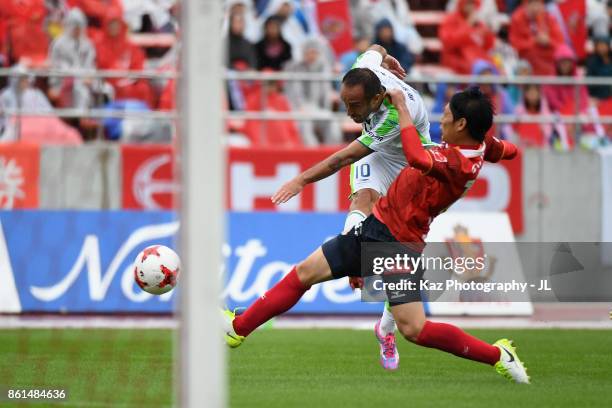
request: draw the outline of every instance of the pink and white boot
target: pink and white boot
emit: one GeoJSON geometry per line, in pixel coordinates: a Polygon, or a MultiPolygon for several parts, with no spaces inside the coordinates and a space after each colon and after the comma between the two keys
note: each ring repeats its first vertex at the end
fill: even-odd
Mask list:
{"type": "Polygon", "coordinates": [[[386,335],[381,334],[380,329],[380,325],[381,321],[379,319],[374,327],[374,331],[377,339],[380,345],[380,362],[382,366],[385,370],[396,370],[399,366],[399,354],[396,345],[396,341],[394,333],[390,333],[386,335]]]}

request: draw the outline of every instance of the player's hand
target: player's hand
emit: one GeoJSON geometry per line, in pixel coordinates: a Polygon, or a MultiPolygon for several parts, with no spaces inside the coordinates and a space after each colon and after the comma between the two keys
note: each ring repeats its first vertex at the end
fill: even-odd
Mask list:
{"type": "Polygon", "coordinates": [[[406,77],[407,73],[401,65],[397,59],[388,54],[383,61],[382,66],[388,70],[400,79],[402,80],[406,77]]]}
{"type": "Polygon", "coordinates": [[[396,108],[401,106],[404,107],[406,106],[406,102],[404,93],[401,90],[397,89],[387,89],[386,92],[386,96],[390,98],[391,102],[396,108]]]}
{"type": "Polygon", "coordinates": [[[353,290],[358,289],[362,289],[364,284],[363,279],[364,278],[358,277],[349,277],[349,283],[351,287],[353,290]]]}
{"type": "Polygon", "coordinates": [[[271,198],[271,201],[276,205],[287,202],[290,199],[301,192],[305,184],[298,176],[283,185],[271,198]]]}

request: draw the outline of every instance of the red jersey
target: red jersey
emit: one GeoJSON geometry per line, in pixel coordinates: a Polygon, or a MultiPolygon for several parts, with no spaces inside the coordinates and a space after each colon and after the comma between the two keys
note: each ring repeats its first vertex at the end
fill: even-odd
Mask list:
{"type": "MultiPolygon", "coordinates": [[[[443,212],[466,193],[473,184],[485,160],[495,162],[503,158],[513,158],[516,154],[516,146],[489,136],[480,146],[457,146],[445,144],[424,151],[420,162],[413,160],[407,155],[411,166],[404,169],[390,186],[386,195],[378,200],[373,210],[375,217],[386,225],[397,240],[402,242],[423,243],[431,223],[436,216],[443,212]]],[[[411,127],[401,130],[413,132],[415,128],[411,127]]]]}

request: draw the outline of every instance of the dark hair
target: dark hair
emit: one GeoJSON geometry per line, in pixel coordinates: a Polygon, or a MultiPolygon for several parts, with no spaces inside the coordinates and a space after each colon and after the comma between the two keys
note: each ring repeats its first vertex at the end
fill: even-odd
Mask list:
{"type": "Polygon", "coordinates": [[[370,101],[374,96],[383,90],[382,85],[379,79],[373,71],[367,68],[353,68],[347,72],[343,78],[342,83],[347,86],[353,86],[360,85],[363,87],[365,98],[370,101]]]}
{"type": "Polygon", "coordinates": [[[280,16],[274,15],[272,15],[267,18],[264,23],[264,28],[265,28],[270,24],[275,23],[279,25],[280,26],[282,26],[283,20],[280,16]]]}
{"type": "Polygon", "coordinates": [[[528,109],[532,107],[534,108],[539,112],[541,109],[541,105],[542,95],[540,87],[538,84],[525,84],[522,89],[523,99],[523,103],[526,109],[528,109]],[[539,97],[540,97],[535,106],[530,105],[528,102],[527,97],[527,92],[531,89],[535,89],[538,91],[539,97]]]}
{"type": "Polygon", "coordinates": [[[462,118],[466,118],[468,132],[473,139],[482,142],[493,123],[494,108],[491,101],[486,95],[482,93],[479,87],[475,86],[453,95],[449,103],[449,107],[453,116],[453,122],[462,118]]]}

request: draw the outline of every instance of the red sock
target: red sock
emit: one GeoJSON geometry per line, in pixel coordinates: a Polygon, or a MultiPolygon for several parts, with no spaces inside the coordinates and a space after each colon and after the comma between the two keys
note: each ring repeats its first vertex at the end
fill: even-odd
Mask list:
{"type": "Polygon", "coordinates": [[[299,280],[295,266],[289,274],[257,300],[243,313],[235,318],[233,322],[233,326],[236,334],[243,336],[247,336],[258,327],[273,317],[282,314],[296,304],[303,295],[310,287],[305,287],[303,283],[299,280]]]}
{"type": "Polygon", "coordinates": [[[457,356],[492,365],[499,361],[500,355],[500,349],[466,333],[459,328],[449,324],[426,321],[417,339],[416,343],[422,346],[439,349],[453,354],[457,356]]]}

